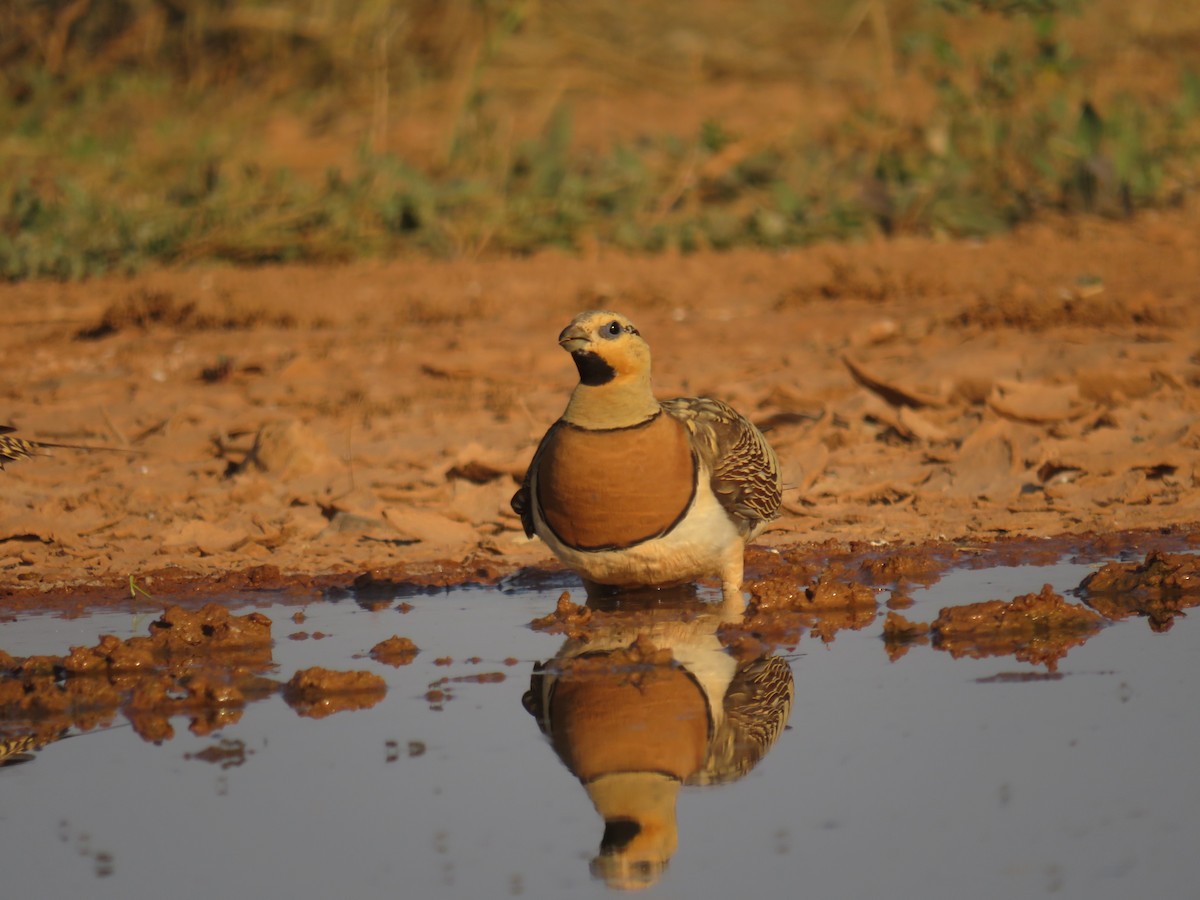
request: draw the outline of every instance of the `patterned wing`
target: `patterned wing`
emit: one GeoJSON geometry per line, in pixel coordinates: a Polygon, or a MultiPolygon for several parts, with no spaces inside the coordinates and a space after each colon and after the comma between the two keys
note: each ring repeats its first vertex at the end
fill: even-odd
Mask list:
{"type": "Polygon", "coordinates": [[[782,497],[782,481],[778,460],[763,434],[750,422],[725,403],[707,398],[679,398],[662,402],[664,409],[687,427],[700,460],[711,472],[711,488],[744,536],[752,536],[778,515],[782,497]]]}
{"type": "Polygon", "coordinates": [[[19,736],[0,739],[0,768],[25,762],[31,761],[34,757],[30,751],[40,749],[40,745],[35,735],[23,735],[19,736]]]}
{"type": "Polygon", "coordinates": [[[93,452],[118,452],[130,454],[142,454],[143,451],[127,448],[79,445],[75,444],[25,440],[9,436],[17,429],[11,426],[0,425],[0,469],[5,468],[3,463],[47,455],[44,451],[51,448],[93,452]]]}
{"type": "Polygon", "coordinates": [[[4,463],[34,457],[38,452],[38,445],[32,442],[9,436],[15,429],[10,426],[0,426],[0,469],[4,468],[4,463]]]}
{"type": "Polygon", "coordinates": [[[51,743],[69,736],[69,731],[66,727],[56,733],[44,734],[26,734],[7,737],[0,737],[0,768],[12,766],[31,761],[35,758],[34,753],[51,743]]]}
{"type": "Polygon", "coordinates": [[[771,656],[755,660],[741,666],[731,681],[723,701],[724,719],[712,739],[704,768],[688,781],[700,784],[726,783],[743,777],[766,755],[786,726],[792,707],[794,695],[794,681],[790,666],[784,658],[771,656]]]}

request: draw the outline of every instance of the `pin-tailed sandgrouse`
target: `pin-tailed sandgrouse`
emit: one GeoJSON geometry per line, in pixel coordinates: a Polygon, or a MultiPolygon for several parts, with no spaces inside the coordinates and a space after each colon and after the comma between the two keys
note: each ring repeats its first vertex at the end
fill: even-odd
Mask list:
{"type": "Polygon", "coordinates": [[[673,584],[711,576],[720,578],[726,601],[741,600],[745,545],[778,514],[782,487],[777,458],[759,429],[725,403],[708,398],[682,398],[659,401],[651,391],[651,349],[627,317],[608,311],[587,311],[577,316],[559,335],[559,344],[572,356],[581,377],[561,418],[546,433],[512,502],[528,536],[539,535],[561,561],[581,574],[587,585],[642,586],[673,584]]]}
{"type": "Polygon", "coordinates": [[[59,445],[27,440],[10,436],[16,429],[11,426],[0,425],[0,469],[3,469],[5,463],[32,458],[38,455],[41,448],[54,447],[59,445]]]}
{"type": "Polygon", "coordinates": [[[763,759],[785,728],[794,698],[794,681],[788,662],[774,655],[739,662],[719,638],[716,628],[705,627],[703,616],[677,624],[681,632],[700,622],[700,630],[661,644],[658,626],[640,632],[634,643],[624,646],[616,631],[592,631],[584,641],[571,637],[549,665],[537,665],[522,703],[551,742],[559,758],[580,781],[605,824],[599,855],[592,861],[592,873],[617,889],[645,888],[659,879],[678,847],[677,800],[683,786],[720,784],[739,780],[763,759]],[[648,659],[644,647],[655,653],[648,659]]]}
{"type": "Polygon", "coordinates": [[[139,453],[140,451],[124,448],[90,446],[29,440],[17,438],[10,435],[16,430],[13,426],[0,425],[0,471],[4,468],[5,463],[28,459],[42,455],[41,451],[48,449],[66,449],[82,451],[89,451],[139,453]]]}

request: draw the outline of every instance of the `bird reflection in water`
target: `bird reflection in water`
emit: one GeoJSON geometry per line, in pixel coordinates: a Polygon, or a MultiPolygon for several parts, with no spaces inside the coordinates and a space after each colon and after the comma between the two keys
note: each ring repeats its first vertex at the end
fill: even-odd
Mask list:
{"type": "Polygon", "coordinates": [[[591,596],[587,607],[594,612],[582,630],[572,630],[554,659],[535,665],[524,703],[566,767],[579,779],[605,824],[599,853],[591,863],[592,874],[614,888],[633,889],[649,886],[660,878],[677,847],[676,801],[682,786],[728,783],[743,777],[763,758],[786,725],[793,699],[793,677],[786,659],[768,654],[741,659],[722,643],[719,626],[733,615],[728,608],[702,602],[693,587],[622,594],[618,600],[591,596]]]}

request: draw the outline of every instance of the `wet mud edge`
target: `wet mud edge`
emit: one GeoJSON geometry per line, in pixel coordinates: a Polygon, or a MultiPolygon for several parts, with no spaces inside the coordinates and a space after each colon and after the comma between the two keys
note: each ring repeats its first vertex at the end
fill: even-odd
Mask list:
{"type": "MultiPolygon", "coordinates": [[[[414,563],[399,561],[365,571],[325,573],[286,572],[271,564],[258,564],[218,574],[200,573],[172,566],[140,573],[135,580],[120,575],[35,587],[26,582],[0,581],[0,618],[27,612],[55,612],[71,616],[106,609],[142,609],[170,602],[189,605],[270,595],[273,601],[309,602],[332,591],[352,590],[396,595],[438,593],[463,586],[490,586],[518,574],[532,586],[564,573],[562,567],[550,561],[531,567],[463,556],[467,558],[414,563]]],[[[1200,548],[1200,522],[1154,529],[1103,533],[1062,534],[1050,537],[1016,536],[990,540],[942,540],[915,542],[828,541],[817,543],[799,542],[767,548],[753,545],[746,550],[746,580],[794,581],[801,586],[811,583],[829,568],[853,568],[875,584],[931,584],[950,569],[1026,565],[1049,565],[1066,558],[1080,562],[1097,562],[1118,557],[1139,558],[1153,551],[1175,552],[1200,548]]]]}

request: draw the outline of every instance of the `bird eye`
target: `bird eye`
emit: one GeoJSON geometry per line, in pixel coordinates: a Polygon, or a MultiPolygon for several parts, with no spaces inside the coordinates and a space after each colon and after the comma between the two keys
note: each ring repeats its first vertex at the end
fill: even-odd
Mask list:
{"type": "Polygon", "coordinates": [[[602,335],[611,338],[618,336],[622,333],[622,327],[618,321],[614,320],[602,329],[602,335]]]}

